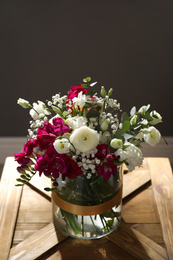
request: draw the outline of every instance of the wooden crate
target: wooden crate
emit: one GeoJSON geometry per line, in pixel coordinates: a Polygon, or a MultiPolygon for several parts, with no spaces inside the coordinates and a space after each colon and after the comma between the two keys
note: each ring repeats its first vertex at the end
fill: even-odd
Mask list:
{"type": "Polygon", "coordinates": [[[16,179],[18,175],[16,170],[17,164],[12,157],[8,157],[5,162],[4,168],[0,185],[0,260],[4,260],[8,259],[12,260],[17,259],[23,260],[46,259],[69,260],[88,259],[93,260],[136,259],[166,259],[173,260],[173,183],[172,170],[168,158],[145,158],[143,168],[138,168],[134,171],[130,173],[124,173],[123,204],[122,216],[123,220],[118,229],[107,236],[96,240],[85,240],[68,237],[59,232],[55,231],[52,221],[52,214],[50,194],[42,189],[49,184],[46,179],[35,176],[31,184],[23,187],[15,187],[16,179]]]}

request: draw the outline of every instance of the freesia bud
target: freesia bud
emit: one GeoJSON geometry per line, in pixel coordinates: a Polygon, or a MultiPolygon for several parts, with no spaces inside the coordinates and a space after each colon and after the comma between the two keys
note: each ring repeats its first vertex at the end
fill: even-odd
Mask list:
{"type": "Polygon", "coordinates": [[[121,139],[119,139],[115,138],[111,140],[110,145],[112,148],[117,149],[121,147],[123,143],[121,139]]]}
{"type": "Polygon", "coordinates": [[[108,92],[108,96],[110,97],[112,95],[113,91],[112,87],[108,92]]]}
{"type": "Polygon", "coordinates": [[[135,115],[130,119],[130,124],[133,125],[135,125],[137,123],[138,117],[139,116],[135,115]]]}
{"type": "Polygon", "coordinates": [[[101,128],[102,131],[106,131],[108,127],[109,123],[108,125],[108,120],[106,118],[101,124],[100,128],[101,128]]]}
{"type": "Polygon", "coordinates": [[[100,92],[102,97],[104,98],[107,94],[106,90],[105,89],[103,85],[101,88],[101,92],[100,92]]]}
{"type": "Polygon", "coordinates": [[[30,103],[26,100],[21,98],[19,98],[17,102],[17,104],[18,104],[24,108],[30,108],[31,107],[30,103]]]}

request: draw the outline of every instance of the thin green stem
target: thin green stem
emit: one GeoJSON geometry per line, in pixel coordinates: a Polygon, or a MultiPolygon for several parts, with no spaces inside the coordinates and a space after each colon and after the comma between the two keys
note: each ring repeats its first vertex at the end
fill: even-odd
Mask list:
{"type": "Polygon", "coordinates": [[[94,227],[95,231],[97,231],[95,224],[91,216],[90,217],[90,218],[94,227]]]}

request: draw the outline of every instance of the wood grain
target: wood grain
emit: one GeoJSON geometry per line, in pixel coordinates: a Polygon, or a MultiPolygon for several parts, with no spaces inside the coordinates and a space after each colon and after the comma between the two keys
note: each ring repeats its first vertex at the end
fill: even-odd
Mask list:
{"type": "MultiPolygon", "coordinates": [[[[148,168],[147,160],[145,158],[143,162],[143,167],[139,168],[139,167],[137,168],[133,171],[126,174],[124,174],[123,179],[123,198],[124,198],[131,194],[143,185],[150,181],[151,179],[148,168]]],[[[124,168],[125,170],[125,167],[124,168]]]]}
{"type": "Polygon", "coordinates": [[[10,255],[9,260],[28,260],[35,259],[44,253],[57,244],[61,242],[68,237],[64,235],[60,232],[55,230],[53,223],[51,222],[50,224],[30,236],[22,242],[10,250],[10,255]]]}
{"type": "Polygon", "coordinates": [[[15,162],[13,157],[8,157],[5,162],[5,164],[1,179],[0,186],[0,259],[3,260],[8,259],[9,252],[12,240],[14,229],[18,211],[20,201],[22,192],[22,187],[15,187],[16,181],[16,179],[18,175],[16,168],[17,167],[17,163],[15,162]]]}
{"type": "Polygon", "coordinates": [[[148,158],[149,166],[152,182],[155,197],[160,218],[161,226],[162,226],[163,236],[169,259],[172,260],[173,258],[173,181],[172,170],[168,159],[166,158],[148,158]]]}
{"type": "Polygon", "coordinates": [[[130,228],[125,224],[121,222],[121,223],[118,229],[107,236],[108,239],[128,252],[138,259],[149,260],[159,260],[168,259],[165,249],[160,246],[136,230],[130,228]]]}

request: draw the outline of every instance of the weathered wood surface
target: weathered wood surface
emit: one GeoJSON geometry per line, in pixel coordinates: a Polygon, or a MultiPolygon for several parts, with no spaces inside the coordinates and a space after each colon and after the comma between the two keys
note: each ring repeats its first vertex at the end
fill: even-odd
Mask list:
{"type": "Polygon", "coordinates": [[[156,201],[160,219],[161,224],[163,232],[163,236],[169,259],[172,260],[173,258],[173,183],[172,170],[169,161],[165,157],[164,161],[162,158],[154,158],[150,159],[150,157],[148,160],[149,164],[149,168],[151,176],[154,193],[156,201]]]}
{"type": "MultiPolygon", "coordinates": [[[[43,178],[36,178],[32,185],[24,187],[22,196],[21,203],[18,202],[19,212],[13,240],[13,246],[10,251],[10,259],[36,259],[40,260],[47,259],[52,260],[56,259],[61,260],[72,259],[76,260],[81,258],[94,260],[99,259],[108,259],[106,260],[120,259],[172,259],[167,257],[167,252],[169,249],[169,233],[166,239],[164,234],[165,246],[163,243],[162,229],[164,229],[164,225],[160,226],[160,212],[157,199],[155,201],[155,195],[150,182],[152,175],[150,172],[150,166],[155,158],[145,158],[143,168],[137,169],[133,172],[124,175],[123,211],[122,216],[126,223],[122,223],[119,229],[110,234],[107,238],[105,237],[98,240],[86,240],[70,238],[64,240],[60,233],[57,236],[53,225],[51,222],[51,211],[50,194],[44,191],[43,186],[48,186],[47,179],[41,180],[43,178]],[[34,185],[34,190],[30,187],[34,185]],[[133,182],[135,178],[137,181],[133,182]]],[[[165,214],[168,218],[168,222],[172,225],[171,211],[172,197],[164,196],[164,204],[162,205],[165,210],[166,203],[166,209],[171,212],[165,214]]],[[[14,173],[16,165],[13,165],[11,169],[8,160],[12,162],[13,158],[6,160],[5,168],[14,173]]],[[[167,169],[170,173],[169,162],[164,158],[160,158],[159,163],[165,162],[167,169]]],[[[172,181],[171,177],[165,178],[164,187],[166,187],[168,181],[172,181]]],[[[6,258],[1,259],[8,259],[9,250],[7,247],[6,258]]],[[[155,166],[151,166],[153,170],[155,172],[155,166]]],[[[9,172],[9,180],[12,174],[9,172]]],[[[2,253],[0,249],[0,260],[2,253]]],[[[167,176],[167,171],[164,172],[167,176]]]]}
{"type": "Polygon", "coordinates": [[[60,232],[55,232],[54,226],[52,222],[50,224],[38,231],[11,249],[10,254],[9,260],[14,260],[18,259],[23,260],[28,260],[35,259],[44,253],[57,244],[63,241],[63,240],[68,237],[64,235],[60,232]]]}
{"type": "Polygon", "coordinates": [[[0,259],[3,260],[7,259],[8,257],[9,252],[13,236],[13,232],[15,225],[16,220],[20,201],[22,192],[22,187],[15,187],[16,180],[17,174],[17,169],[16,171],[17,164],[18,163],[14,162],[14,159],[10,157],[6,159],[5,164],[2,175],[0,185],[0,259]]]}
{"type": "Polygon", "coordinates": [[[128,228],[127,225],[123,224],[123,222],[122,221],[118,229],[107,236],[107,238],[111,240],[114,243],[127,251],[138,259],[149,260],[149,259],[156,260],[168,259],[167,256],[166,250],[162,247],[157,244],[150,239],[143,235],[139,232],[131,228],[128,228]]]}

